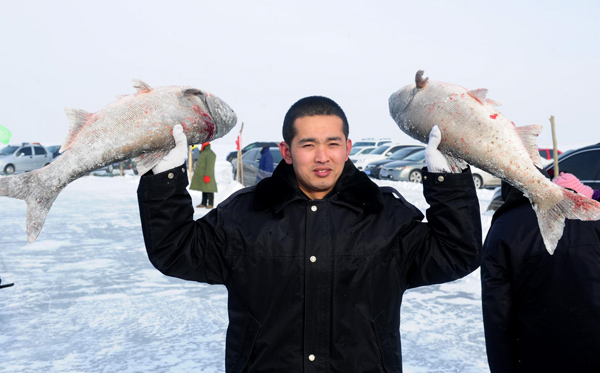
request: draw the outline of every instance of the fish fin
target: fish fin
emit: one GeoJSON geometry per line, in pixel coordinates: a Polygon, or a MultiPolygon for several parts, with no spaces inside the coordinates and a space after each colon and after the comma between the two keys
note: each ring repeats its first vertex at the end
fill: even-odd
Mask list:
{"type": "Polygon", "coordinates": [[[142,81],[137,79],[133,79],[134,84],[134,88],[138,89],[137,90],[137,93],[146,93],[151,91],[152,89],[149,85],[142,81]]]}
{"type": "Polygon", "coordinates": [[[64,109],[69,120],[70,124],[69,132],[61,147],[59,151],[61,153],[69,149],[82,128],[84,127],[86,123],[93,114],[82,110],[70,108],[66,108],[64,109]]]}
{"type": "Polygon", "coordinates": [[[486,104],[493,106],[501,106],[502,104],[492,99],[487,98],[486,101],[485,99],[486,104]]]}
{"type": "Polygon", "coordinates": [[[139,174],[143,175],[149,171],[160,162],[164,156],[169,152],[167,151],[156,151],[149,153],[145,153],[133,159],[136,165],[139,174]]]}
{"type": "Polygon", "coordinates": [[[562,188],[563,199],[550,209],[544,210],[538,209],[534,200],[533,206],[536,213],[541,233],[546,249],[552,256],[561,237],[562,237],[565,223],[565,219],[573,219],[587,221],[596,220],[600,220],[600,203],[575,192],[562,188]]]}
{"type": "Polygon", "coordinates": [[[471,90],[467,92],[469,95],[478,101],[482,104],[486,104],[486,98],[488,90],[489,89],[481,88],[479,89],[471,90]]]}
{"type": "Polygon", "coordinates": [[[530,126],[515,127],[516,130],[525,148],[534,164],[538,168],[542,168],[541,159],[538,148],[536,142],[538,136],[541,132],[544,126],[538,125],[528,125],[530,126]]]}
{"type": "Polygon", "coordinates": [[[27,173],[0,178],[0,196],[4,196],[24,200],[27,204],[26,222],[27,232],[27,239],[29,243],[34,242],[42,229],[48,213],[54,201],[57,197],[64,187],[56,188],[47,187],[42,180],[47,179],[39,177],[49,169],[44,168],[27,173]]]}
{"type": "Polygon", "coordinates": [[[116,97],[117,99],[121,99],[130,95],[126,94],[120,94],[122,95],[117,95],[116,97]]]}

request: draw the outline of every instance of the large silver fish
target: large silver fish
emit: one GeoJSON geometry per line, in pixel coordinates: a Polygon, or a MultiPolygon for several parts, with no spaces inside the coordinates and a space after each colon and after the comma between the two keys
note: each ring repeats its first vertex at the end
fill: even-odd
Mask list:
{"type": "Polygon", "coordinates": [[[468,90],[458,85],[429,81],[423,78],[423,70],[416,74],[415,84],[407,85],[391,95],[389,102],[390,114],[403,132],[416,139],[426,143],[432,127],[437,124],[442,134],[439,149],[447,155],[451,165],[458,164],[461,159],[504,180],[520,190],[530,199],[535,210],[546,249],[552,255],[563,232],[565,219],[600,220],[600,203],[557,186],[539,172],[540,158],[535,141],[543,126],[515,127],[514,123],[496,110],[497,102],[486,98],[487,89],[468,90]]]}
{"type": "Polygon", "coordinates": [[[235,125],[237,121],[235,113],[224,101],[213,95],[192,87],[172,86],[152,88],[143,82],[134,79],[136,93],[124,96],[93,114],[84,111],[67,108],[65,110],[70,120],[70,130],[61,148],[61,156],[45,167],[28,173],[0,178],[0,195],[23,200],[27,202],[27,237],[29,242],[34,242],[42,228],[53,202],[61,191],[71,182],[98,168],[133,157],[139,171],[142,175],[153,167],[175,146],[172,131],[174,125],[181,124],[188,140],[188,144],[195,144],[213,140],[227,134],[235,125]]]}

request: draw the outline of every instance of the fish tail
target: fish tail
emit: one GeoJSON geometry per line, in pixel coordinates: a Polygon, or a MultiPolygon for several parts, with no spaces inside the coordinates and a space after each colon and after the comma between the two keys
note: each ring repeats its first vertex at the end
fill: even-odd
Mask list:
{"type": "Polygon", "coordinates": [[[549,209],[543,210],[537,207],[539,205],[534,202],[533,206],[536,213],[542,237],[547,250],[552,255],[556,248],[558,242],[562,236],[565,224],[565,219],[569,219],[587,221],[600,220],[600,203],[582,195],[563,188],[561,188],[563,197],[561,201],[549,209]]]}
{"type": "Polygon", "coordinates": [[[26,221],[27,233],[27,240],[31,243],[35,241],[43,226],[50,208],[60,192],[65,187],[52,187],[43,181],[49,179],[40,177],[46,171],[45,168],[26,173],[0,178],[0,195],[25,201],[27,205],[26,221]]]}

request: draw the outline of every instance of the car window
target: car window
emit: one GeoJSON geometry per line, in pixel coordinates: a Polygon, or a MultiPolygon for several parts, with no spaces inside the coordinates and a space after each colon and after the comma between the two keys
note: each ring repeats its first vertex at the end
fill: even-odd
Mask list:
{"type": "Polygon", "coordinates": [[[416,151],[421,148],[409,147],[407,148],[402,148],[392,154],[389,158],[391,160],[399,160],[403,159],[410,154],[416,151]]]}
{"type": "Polygon", "coordinates": [[[375,142],[373,141],[360,141],[352,144],[354,145],[352,146],[358,147],[375,146],[375,142]]]}
{"type": "Polygon", "coordinates": [[[362,154],[369,154],[376,148],[365,148],[359,153],[362,154]]]}
{"type": "Polygon", "coordinates": [[[273,158],[273,162],[278,164],[283,158],[279,149],[277,148],[275,149],[271,148],[270,150],[273,158]]]}
{"type": "Polygon", "coordinates": [[[35,146],[34,149],[35,155],[45,155],[47,154],[46,150],[42,147],[38,146],[35,146]]]}
{"type": "Polygon", "coordinates": [[[16,151],[18,147],[16,146],[7,146],[0,150],[0,155],[8,155],[12,154],[16,151]]]}
{"type": "Polygon", "coordinates": [[[539,151],[539,155],[543,158],[546,159],[548,159],[548,155],[546,150],[544,149],[540,149],[539,151]]]}
{"type": "MultiPolygon", "coordinates": [[[[571,173],[581,180],[596,180],[600,179],[600,149],[595,149],[593,150],[585,151],[562,159],[559,164],[559,171],[564,172],[571,173]]],[[[553,170],[553,165],[549,169],[553,170]]]]}
{"type": "Polygon", "coordinates": [[[425,157],[425,150],[423,149],[424,150],[420,150],[404,158],[405,161],[422,161],[425,157]]]}
{"type": "Polygon", "coordinates": [[[22,147],[17,153],[17,155],[22,154],[26,156],[31,156],[32,154],[32,152],[31,147],[27,146],[28,147],[22,147]]]}
{"type": "Polygon", "coordinates": [[[385,153],[390,147],[387,145],[383,145],[374,149],[370,154],[379,155],[385,153]]]}
{"type": "Polygon", "coordinates": [[[248,160],[251,161],[256,159],[260,149],[258,148],[253,148],[246,152],[242,157],[244,160],[248,160]]]}

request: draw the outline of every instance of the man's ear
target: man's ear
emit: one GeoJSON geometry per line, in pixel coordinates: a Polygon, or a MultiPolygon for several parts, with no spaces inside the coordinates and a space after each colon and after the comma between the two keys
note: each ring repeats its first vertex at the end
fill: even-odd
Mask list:
{"type": "Polygon", "coordinates": [[[352,147],[352,141],[349,139],[347,139],[347,152],[345,160],[347,161],[349,159],[349,155],[351,151],[352,147]]]}
{"type": "Polygon", "coordinates": [[[283,141],[279,144],[279,148],[283,158],[287,164],[291,165],[292,163],[291,151],[288,145],[285,141],[283,141]]]}

